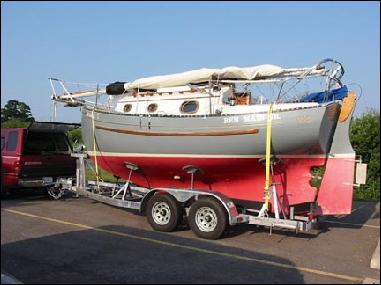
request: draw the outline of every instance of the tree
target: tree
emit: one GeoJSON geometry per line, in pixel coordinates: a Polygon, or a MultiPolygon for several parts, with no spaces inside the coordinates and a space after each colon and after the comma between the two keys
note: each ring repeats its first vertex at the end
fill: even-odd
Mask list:
{"type": "Polygon", "coordinates": [[[380,116],[379,111],[371,110],[352,121],[350,135],[352,145],[355,150],[357,155],[361,155],[363,162],[368,164],[367,175],[367,180],[366,184],[361,186],[356,192],[357,198],[367,200],[380,200],[380,116]]]}
{"type": "Polygon", "coordinates": [[[17,119],[23,122],[34,122],[34,117],[32,116],[31,111],[29,106],[23,102],[16,100],[8,100],[8,101],[5,106],[1,110],[1,123],[3,124],[4,122],[13,120],[17,119]]]}
{"type": "Polygon", "coordinates": [[[1,122],[1,128],[27,128],[30,124],[32,122],[26,122],[19,119],[11,119],[13,120],[4,121],[6,122],[1,122]]]}
{"type": "Polygon", "coordinates": [[[69,130],[67,133],[68,138],[72,145],[77,144],[83,144],[83,141],[81,132],[81,128],[76,128],[69,130]]]}

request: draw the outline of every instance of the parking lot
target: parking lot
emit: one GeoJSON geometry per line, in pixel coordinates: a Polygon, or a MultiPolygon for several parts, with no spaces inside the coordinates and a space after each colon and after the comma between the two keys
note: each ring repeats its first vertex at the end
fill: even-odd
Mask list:
{"type": "Polygon", "coordinates": [[[320,228],[309,233],[295,233],[284,230],[274,230],[270,237],[268,229],[254,226],[242,225],[230,228],[222,240],[211,241],[203,240],[196,237],[184,223],[178,231],[171,233],[156,232],[151,229],[144,216],[87,199],[70,197],[57,201],[41,195],[31,195],[10,198],[1,201],[1,271],[14,276],[24,283],[362,283],[365,278],[379,279],[380,270],[370,269],[370,260],[379,239],[380,228],[379,203],[358,202],[354,204],[352,215],[344,217],[331,217],[322,222],[320,228]]]}

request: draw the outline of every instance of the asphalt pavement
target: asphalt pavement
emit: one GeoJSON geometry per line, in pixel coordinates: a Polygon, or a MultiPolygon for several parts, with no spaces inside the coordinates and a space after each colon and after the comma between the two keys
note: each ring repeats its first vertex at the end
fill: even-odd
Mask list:
{"type": "Polygon", "coordinates": [[[1,201],[1,270],[25,283],[218,283],[361,283],[366,279],[380,279],[380,270],[370,268],[370,260],[379,240],[380,232],[380,214],[379,203],[354,202],[353,213],[348,216],[330,217],[321,223],[320,228],[308,233],[295,233],[285,230],[273,230],[271,237],[267,228],[248,225],[241,225],[230,228],[221,240],[209,241],[197,238],[189,229],[185,222],[175,233],[163,233],[153,231],[144,217],[135,212],[117,208],[84,198],[68,197],[62,200],[54,200],[41,195],[31,195],[10,198],[1,201]]]}

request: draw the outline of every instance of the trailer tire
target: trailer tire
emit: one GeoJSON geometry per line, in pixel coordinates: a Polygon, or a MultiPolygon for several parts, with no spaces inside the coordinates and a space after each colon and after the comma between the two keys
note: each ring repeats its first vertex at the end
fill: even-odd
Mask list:
{"type": "Polygon", "coordinates": [[[170,232],[174,230],[182,220],[183,211],[181,206],[179,202],[175,198],[168,194],[155,194],[148,200],[146,208],[146,216],[149,223],[153,229],[159,231],[170,232]]]}
{"type": "Polygon", "coordinates": [[[191,206],[189,211],[188,222],[190,227],[195,234],[199,237],[207,239],[216,239],[220,238],[225,231],[228,225],[228,216],[226,210],[221,203],[212,198],[206,197],[198,200],[194,202],[191,206]]]}

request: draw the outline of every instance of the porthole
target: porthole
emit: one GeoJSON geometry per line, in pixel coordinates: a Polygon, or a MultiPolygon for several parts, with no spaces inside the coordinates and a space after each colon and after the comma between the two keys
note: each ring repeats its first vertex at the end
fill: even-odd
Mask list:
{"type": "Polygon", "coordinates": [[[180,108],[180,112],[182,113],[189,114],[193,114],[197,112],[199,107],[199,105],[198,101],[194,101],[194,100],[192,101],[184,101],[181,106],[180,108]]]}
{"type": "Polygon", "coordinates": [[[132,105],[130,104],[125,104],[124,107],[124,112],[127,113],[131,111],[132,107],[132,105]]]}
{"type": "Polygon", "coordinates": [[[149,104],[147,108],[147,111],[150,113],[152,113],[156,111],[158,107],[159,106],[155,103],[151,103],[153,104],[149,104]]]}

